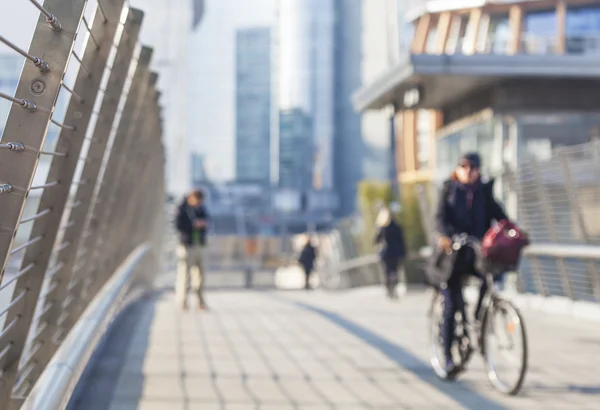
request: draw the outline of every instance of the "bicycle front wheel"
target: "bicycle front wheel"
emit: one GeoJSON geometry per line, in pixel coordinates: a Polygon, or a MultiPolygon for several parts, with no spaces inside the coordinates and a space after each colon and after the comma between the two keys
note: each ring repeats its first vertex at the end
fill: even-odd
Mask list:
{"type": "Polygon", "coordinates": [[[487,313],[483,331],[485,359],[487,367],[488,378],[494,387],[501,392],[510,395],[516,395],[522,387],[527,370],[528,356],[527,336],[523,319],[519,311],[512,303],[500,299],[493,302],[487,313]]]}
{"type": "Polygon", "coordinates": [[[447,379],[447,373],[445,369],[445,360],[443,339],[442,335],[443,321],[443,296],[437,292],[434,295],[429,313],[430,321],[430,363],[437,376],[443,379],[447,379]]]}

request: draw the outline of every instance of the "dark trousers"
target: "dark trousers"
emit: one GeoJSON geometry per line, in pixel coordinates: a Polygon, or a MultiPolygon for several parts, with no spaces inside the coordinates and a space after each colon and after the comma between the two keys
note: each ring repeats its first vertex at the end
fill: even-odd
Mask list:
{"type": "Polygon", "coordinates": [[[313,268],[313,266],[312,265],[308,265],[304,264],[306,265],[302,265],[305,273],[305,289],[309,289],[310,287],[310,278],[313,268]]]}
{"type": "Polygon", "coordinates": [[[395,287],[398,283],[398,269],[400,262],[400,258],[382,258],[382,264],[384,269],[386,285],[387,288],[395,287]]]}
{"type": "MultiPolygon", "coordinates": [[[[443,337],[445,354],[447,360],[452,360],[451,349],[455,331],[455,314],[460,311],[463,318],[466,322],[466,314],[464,298],[462,290],[464,282],[469,275],[473,275],[483,279],[483,275],[474,268],[475,257],[474,250],[467,248],[462,248],[457,256],[452,274],[447,283],[447,287],[441,291],[444,297],[444,317],[442,333],[443,337]]],[[[482,303],[487,290],[487,284],[485,280],[482,280],[477,304],[476,306],[475,317],[478,318],[482,303]]]]}

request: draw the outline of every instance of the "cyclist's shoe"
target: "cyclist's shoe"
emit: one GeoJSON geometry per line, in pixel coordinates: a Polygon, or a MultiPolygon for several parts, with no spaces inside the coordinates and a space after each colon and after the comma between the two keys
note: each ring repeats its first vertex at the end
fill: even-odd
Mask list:
{"type": "Polygon", "coordinates": [[[468,363],[474,351],[474,350],[470,344],[470,342],[465,348],[465,350],[463,362],[464,363],[463,366],[468,363]]]}
{"type": "Polygon", "coordinates": [[[446,362],[446,366],[445,370],[447,375],[446,378],[448,380],[454,380],[461,371],[461,367],[456,365],[451,359],[446,362]]]}

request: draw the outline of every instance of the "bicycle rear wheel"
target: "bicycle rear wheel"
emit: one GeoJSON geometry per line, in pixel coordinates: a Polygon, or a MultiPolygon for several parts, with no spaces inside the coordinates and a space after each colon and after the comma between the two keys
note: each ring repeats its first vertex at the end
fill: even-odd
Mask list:
{"type": "Polygon", "coordinates": [[[509,301],[498,299],[492,303],[487,313],[484,324],[483,335],[484,354],[487,368],[488,377],[493,386],[502,393],[516,395],[522,387],[527,370],[528,360],[528,349],[526,332],[524,322],[518,309],[509,301]],[[506,365],[502,364],[501,359],[508,361],[506,365]]]}

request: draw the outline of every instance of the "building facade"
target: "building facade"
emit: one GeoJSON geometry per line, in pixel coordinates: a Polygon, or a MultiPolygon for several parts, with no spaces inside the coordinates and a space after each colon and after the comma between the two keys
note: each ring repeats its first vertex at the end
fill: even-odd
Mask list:
{"type": "Polygon", "coordinates": [[[453,2],[453,8],[430,3],[407,15],[407,23],[412,41],[410,50],[396,66],[386,71],[355,94],[354,102],[357,109],[382,109],[388,105],[396,108],[399,180],[408,183],[432,181],[439,182],[448,176],[462,153],[477,149],[482,155],[486,174],[496,174],[531,157],[542,159],[548,156],[553,147],[583,143],[597,135],[600,124],[600,73],[596,68],[600,62],[600,4],[592,0],[515,1],[509,2],[485,2],[478,7],[469,6],[469,2],[453,2]]]}
{"type": "Polygon", "coordinates": [[[334,100],[335,88],[334,70],[335,22],[335,4],[333,0],[289,0],[278,2],[278,18],[277,77],[279,120],[279,156],[278,185],[283,188],[292,186],[306,189],[305,195],[309,195],[311,191],[317,191],[326,196],[336,197],[334,171],[335,108],[334,100]],[[297,146],[301,128],[304,148],[301,157],[311,169],[309,179],[304,172],[296,174],[295,170],[299,165],[286,156],[291,146],[297,146]],[[312,157],[306,160],[308,150],[313,150],[312,157]],[[295,178],[295,183],[289,180],[295,178]]]}
{"type": "Polygon", "coordinates": [[[310,191],[312,186],[314,154],[315,150],[312,140],[313,133],[312,124],[312,116],[299,108],[294,109],[280,111],[279,126],[279,188],[286,190],[294,190],[301,193],[310,191]]]}
{"type": "Polygon", "coordinates": [[[265,185],[270,185],[271,163],[271,121],[271,31],[269,27],[241,29],[236,32],[236,180],[242,182],[253,182],[265,185]]]}
{"type": "MultiPolygon", "coordinates": [[[[387,132],[371,135],[371,140],[363,139],[363,131],[361,117],[354,109],[351,103],[351,97],[353,93],[362,83],[362,75],[363,67],[361,63],[368,48],[363,42],[365,23],[363,16],[363,8],[376,7],[380,0],[371,3],[360,0],[335,0],[336,23],[335,28],[334,60],[336,77],[334,85],[335,89],[334,99],[335,113],[334,121],[335,127],[333,161],[334,182],[339,199],[338,216],[347,216],[356,210],[358,186],[359,182],[365,178],[381,176],[385,179],[387,146],[387,132]],[[367,153],[367,149],[371,154],[379,150],[383,153],[383,161],[370,163],[375,166],[368,167],[367,160],[371,158],[367,153]],[[380,175],[376,175],[378,170],[382,171],[380,175]]],[[[370,46],[377,47],[377,43],[370,46]]]]}
{"type": "Polygon", "coordinates": [[[204,155],[196,153],[192,153],[190,160],[190,168],[191,186],[193,187],[197,186],[202,183],[208,181],[208,178],[206,170],[205,157],[204,155]]]}

